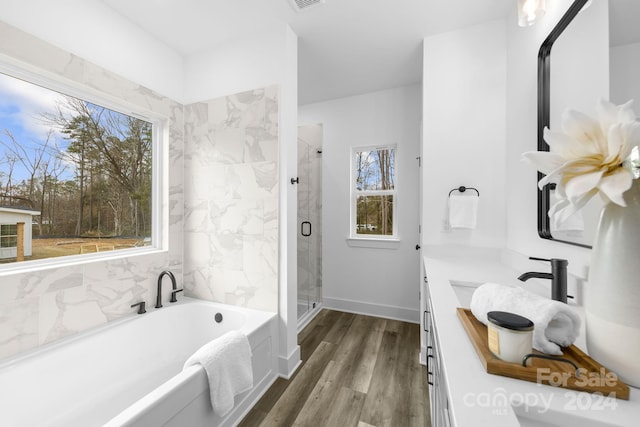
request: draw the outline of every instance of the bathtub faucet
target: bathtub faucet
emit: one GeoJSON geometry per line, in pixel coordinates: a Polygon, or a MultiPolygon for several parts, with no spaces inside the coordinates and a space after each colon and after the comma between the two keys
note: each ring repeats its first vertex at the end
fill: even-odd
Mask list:
{"type": "Polygon", "coordinates": [[[165,275],[169,277],[171,281],[172,285],[172,290],[170,302],[172,303],[177,302],[176,294],[184,289],[177,289],[176,279],[173,273],[168,270],[164,270],[166,271],[161,272],[158,278],[157,287],[157,299],[156,303],[155,308],[159,308],[163,307],[162,302],[162,280],[165,275]]]}

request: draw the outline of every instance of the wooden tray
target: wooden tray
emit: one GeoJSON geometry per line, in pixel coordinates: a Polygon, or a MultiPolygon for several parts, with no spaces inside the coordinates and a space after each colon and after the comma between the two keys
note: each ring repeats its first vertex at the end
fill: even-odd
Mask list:
{"type": "MultiPolygon", "coordinates": [[[[524,367],[520,364],[506,362],[496,357],[490,352],[487,341],[487,327],[475,318],[470,309],[457,308],[457,313],[486,371],[491,374],[500,375],[526,381],[593,393],[598,392],[606,396],[629,400],[629,387],[612,373],[583,352],[574,345],[564,349],[562,357],[573,361],[580,369],[580,374],[577,378],[575,369],[569,363],[533,358],[529,359],[530,366],[524,367]],[[538,376],[538,369],[546,369],[538,376]]],[[[543,354],[534,350],[533,354],[543,354]]]]}

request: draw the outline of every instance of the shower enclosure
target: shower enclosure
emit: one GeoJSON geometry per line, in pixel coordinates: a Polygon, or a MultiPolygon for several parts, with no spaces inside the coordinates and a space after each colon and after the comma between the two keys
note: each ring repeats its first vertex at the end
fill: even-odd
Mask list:
{"type": "Polygon", "coordinates": [[[298,319],[300,324],[315,313],[313,310],[318,307],[322,299],[322,145],[323,129],[321,124],[298,126],[298,175],[299,179],[297,196],[298,200],[298,226],[297,249],[298,275],[298,319]]]}

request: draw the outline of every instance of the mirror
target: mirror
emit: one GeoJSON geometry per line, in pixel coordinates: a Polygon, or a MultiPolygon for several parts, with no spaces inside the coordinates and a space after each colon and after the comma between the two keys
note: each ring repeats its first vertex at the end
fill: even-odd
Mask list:
{"type": "MultiPolygon", "coordinates": [[[[634,26],[632,20],[640,14],[640,3],[636,0],[613,0],[608,2],[583,0],[575,0],[541,46],[538,59],[538,151],[548,151],[549,147],[543,139],[543,128],[561,129],[561,115],[567,107],[595,116],[598,99],[605,98],[616,104],[621,104],[631,99],[640,100],[640,79],[634,71],[640,67],[640,26],[634,26]]],[[[562,224],[555,224],[548,216],[549,207],[554,203],[555,191],[552,184],[538,191],[538,230],[540,237],[579,246],[590,248],[593,241],[602,205],[600,198],[596,196],[579,212],[562,224]]],[[[640,104],[636,105],[636,113],[640,112],[640,104]]],[[[538,179],[545,176],[539,173],[538,179]]]]}

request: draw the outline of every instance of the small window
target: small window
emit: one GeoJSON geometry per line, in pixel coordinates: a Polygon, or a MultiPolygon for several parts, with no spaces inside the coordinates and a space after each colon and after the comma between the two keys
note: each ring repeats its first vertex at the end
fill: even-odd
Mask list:
{"type": "Polygon", "coordinates": [[[395,168],[396,150],[395,146],[375,147],[357,148],[352,151],[352,175],[351,230],[351,237],[380,238],[395,238],[397,234],[397,227],[394,221],[397,203],[396,166],[395,168]]]}
{"type": "MultiPolygon", "coordinates": [[[[158,216],[153,214],[153,160],[159,132],[157,123],[133,116],[130,109],[102,101],[75,88],[67,88],[53,81],[43,83],[77,95],[73,96],[43,86],[41,77],[17,71],[18,78],[0,72],[0,194],[1,248],[17,247],[16,225],[4,225],[12,220],[6,210],[25,210],[34,212],[25,228],[25,261],[152,246],[153,219],[158,216]],[[28,82],[32,79],[40,84],[28,82]]],[[[0,252],[0,263],[16,263],[15,252],[0,252]]]]}
{"type": "Polygon", "coordinates": [[[0,224],[0,248],[12,248],[17,247],[17,224],[0,224]]]}

